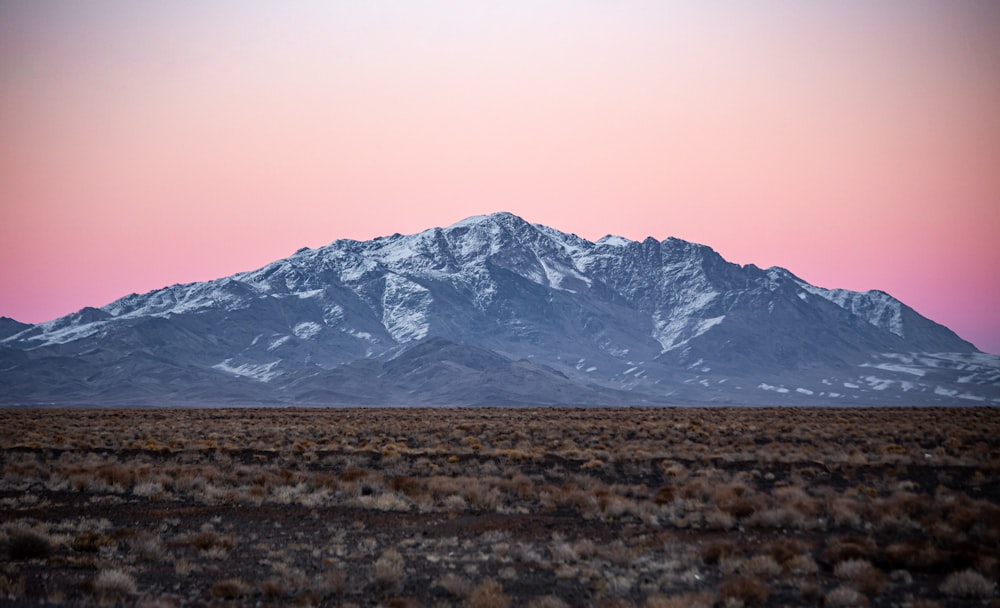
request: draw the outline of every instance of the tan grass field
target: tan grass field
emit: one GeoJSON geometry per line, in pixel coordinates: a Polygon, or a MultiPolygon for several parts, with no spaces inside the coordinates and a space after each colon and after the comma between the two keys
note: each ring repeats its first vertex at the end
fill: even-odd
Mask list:
{"type": "Polygon", "coordinates": [[[719,408],[607,409],[14,409],[0,410],[0,605],[275,606],[723,606],[997,606],[1000,549],[1000,410],[988,408],[840,409],[719,408]]]}

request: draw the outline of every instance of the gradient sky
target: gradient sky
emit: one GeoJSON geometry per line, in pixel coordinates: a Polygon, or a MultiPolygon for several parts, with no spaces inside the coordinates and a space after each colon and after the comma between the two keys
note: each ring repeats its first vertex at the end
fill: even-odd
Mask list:
{"type": "Polygon", "coordinates": [[[33,323],[174,283],[210,279],[258,267],[308,246],[448,225],[469,215],[503,210],[594,240],[610,232],[635,239],[677,237],[709,245],[732,262],[784,266],[811,283],[830,288],[883,289],[990,353],[1000,351],[1000,4],[989,0],[791,2],[540,1],[294,2],[175,0],[171,2],[0,0],[0,314],[33,323]]]}

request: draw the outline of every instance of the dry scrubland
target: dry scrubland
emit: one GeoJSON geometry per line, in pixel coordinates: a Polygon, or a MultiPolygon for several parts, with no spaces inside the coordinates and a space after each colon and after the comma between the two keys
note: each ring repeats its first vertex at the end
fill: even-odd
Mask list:
{"type": "Polygon", "coordinates": [[[2,461],[0,504],[0,603],[183,605],[581,606],[995,606],[1000,564],[1000,411],[983,409],[639,409],[0,410],[2,461]]]}

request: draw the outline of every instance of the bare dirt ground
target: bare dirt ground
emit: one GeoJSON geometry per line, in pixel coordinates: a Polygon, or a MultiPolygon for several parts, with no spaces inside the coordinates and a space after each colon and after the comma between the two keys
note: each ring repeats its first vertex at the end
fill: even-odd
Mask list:
{"type": "Polygon", "coordinates": [[[908,606],[998,606],[996,585],[1000,570],[1000,410],[987,408],[842,409],[540,408],[536,409],[300,409],[0,410],[0,605],[275,606],[908,606]]]}

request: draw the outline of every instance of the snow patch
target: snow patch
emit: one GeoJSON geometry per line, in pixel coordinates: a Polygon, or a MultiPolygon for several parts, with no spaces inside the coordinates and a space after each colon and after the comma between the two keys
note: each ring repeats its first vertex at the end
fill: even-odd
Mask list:
{"type": "Polygon", "coordinates": [[[349,329],[344,332],[354,337],[371,342],[375,342],[373,335],[368,332],[361,331],[357,330],[349,329]]]}
{"type": "Polygon", "coordinates": [[[790,392],[788,388],[771,385],[764,383],[758,385],[759,390],[760,389],[777,392],[782,394],[790,392]]]}
{"type": "Polygon", "coordinates": [[[884,379],[873,376],[867,376],[861,379],[864,381],[874,390],[880,391],[885,390],[893,384],[893,380],[884,379]]]}
{"type": "Polygon", "coordinates": [[[390,273],[386,275],[385,288],[382,299],[383,312],[382,323],[395,340],[401,343],[425,338],[429,330],[428,310],[433,298],[427,288],[398,274],[390,273]]]}
{"type": "Polygon", "coordinates": [[[661,344],[662,352],[666,352],[682,345],[694,338],[703,334],[724,320],[725,315],[704,319],[698,318],[698,314],[720,295],[716,292],[700,292],[690,294],[690,299],[672,310],[669,318],[664,318],[662,311],[656,311],[652,316],[653,326],[652,337],[661,344]]]}
{"type": "Polygon", "coordinates": [[[286,335],[278,338],[272,341],[267,350],[270,351],[274,350],[278,348],[290,340],[291,336],[286,335]]]}
{"type": "Polygon", "coordinates": [[[94,336],[100,334],[107,321],[100,321],[78,325],[72,325],[55,329],[50,329],[58,319],[57,320],[40,324],[37,327],[42,329],[42,334],[29,336],[27,340],[38,341],[42,343],[38,346],[45,346],[57,344],[65,344],[77,340],[94,336]]]}
{"type": "Polygon", "coordinates": [[[322,326],[314,322],[303,322],[294,326],[293,330],[293,334],[300,339],[305,340],[312,338],[322,329],[322,326]]]}
{"type": "Polygon", "coordinates": [[[232,358],[227,359],[211,367],[238,376],[252,378],[263,382],[267,382],[282,373],[274,369],[281,361],[280,359],[264,364],[254,364],[246,363],[239,365],[232,365],[232,358]]]}
{"type": "Polygon", "coordinates": [[[904,337],[904,331],[902,315],[902,303],[884,292],[878,291],[869,291],[863,293],[840,289],[827,289],[811,285],[799,280],[794,281],[805,291],[823,298],[860,317],[873,326],[886,330],[900,337],[904,337]]]}
{"type": "Polygon", "coordinates": [[[334,304],[324,309],[323,321],[328,325],[334,326],[337,325],[345,319],[345,311],[340,305],[334,304]]]}
{"type": "Polygon", "coordinates": [[[595,242],[596,245],[600,245],[616,247],[625,247],[634,242],[618,235],[608,235],[601,238],[595,242]]]}
{"type": "Polygon", "coordinates": [[[874,364],[866,363],[861,365],[861,367],[870,367],[882,370],[910,374],[918,377],[922,377],[925,375],[925,371],[921,369],[900,364],[888,363],[882,363],[874,364]]]}

